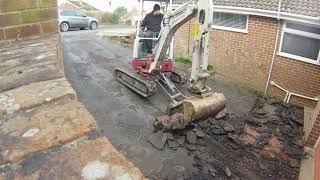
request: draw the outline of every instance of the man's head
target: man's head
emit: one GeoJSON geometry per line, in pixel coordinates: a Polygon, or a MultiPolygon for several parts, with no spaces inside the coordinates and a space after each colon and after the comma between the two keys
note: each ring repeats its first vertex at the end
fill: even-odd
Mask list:
{"type": "Polygon", "coordinates": [[[152,13],[153,11],[153,15],[160,15],[161,14],[160,7],[158,4],[155,4],[153,8],[153,9],[152,13]]]}

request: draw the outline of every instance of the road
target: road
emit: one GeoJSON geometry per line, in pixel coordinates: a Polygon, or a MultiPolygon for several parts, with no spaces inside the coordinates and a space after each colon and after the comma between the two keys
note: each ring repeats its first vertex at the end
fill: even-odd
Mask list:
{"type": "MultiPolygon", "coordinates": [[[[154,118],[164,113],[168,102],[161,92],[147,99],[141,97],[125,87],[114,79],[113,74],[115,67],[122,66],[128,66],[131,59],[132,50],[110,40],[102,38],[99,34],[103,32],[125,32],[132,31],[132,28],[103,26],[102,29],[94,31],[74,31],[62,33],[62,39],[66,74],[67,78],[76,91],[79,101],[83,103],[92,114],[96,120],[103,134],[110,140],[113,145],[138,167],[141,169],[145,176],[151,179],[162,179],[168,176],[173,168],[182,166],[187,171],[191,173],[194,171],[192,164],[192,157],[185,148],[180,148],[175,151],[168,148],[162,151],[157,150],[150,144],[146,140],[153,131],[152,123],[154,118]]],[[[254,102],[254,98],[249,98],[240,94],[233,97],[240,97],[239,102],[243,96],[248,105],[243,104],[240,108],[249,111],[254,102]]],[[[215,86],[214,88],[219,90],[219,87],[215,86]]],[[[225,91],[223,87],[220,91],[225,91]]],[[[227,89],[226,93],[230,92],[227,89]]]]}

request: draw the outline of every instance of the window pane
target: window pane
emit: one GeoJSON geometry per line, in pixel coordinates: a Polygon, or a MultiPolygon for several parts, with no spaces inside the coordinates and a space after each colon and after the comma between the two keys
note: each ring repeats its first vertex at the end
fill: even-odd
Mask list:
{"type": "Polygon", "coordinates": [[[234,28],[241,29],[246,29],[247,23],[247,16],[243,15],[232,14],[226,13],[214,13],[213,22],[214,25],[219,26],[234,28]]]}
{"type": "Polygon", "coordinates": [[[72,14],[73,16],[72,11],[63,11],[61,14],[64,16],[72,16],[72,14]]]}
{"type": "Polygon", "coordinates": [[[84,16],[84,13],[81,11],[75,11],[75,15],[80,17],[84,16]]]}
{"type": "Polygon", "coordinates": [[[287,53],[303,57],[308,58],[313,60],[317,60],[320,48],[320,40],[297,35],[288,33],[285,33],[284,35],[282,47],[281,51],[287,53]]]}
{"type": "Polygon", "coordinates": [[[320,28],[318,28],[310,26],[303,25],[299,24],[291,23],[287,23],[286,26],[288,28],[298,30],[312,33],[317,34],[319,34],[320,36],[320,28]]]}
{"type": "Polygon", "coordinates": [[[59,14],[62,16],[67,16],[68,14],[68,12],[67,11],[63,11],[59,14]]]}

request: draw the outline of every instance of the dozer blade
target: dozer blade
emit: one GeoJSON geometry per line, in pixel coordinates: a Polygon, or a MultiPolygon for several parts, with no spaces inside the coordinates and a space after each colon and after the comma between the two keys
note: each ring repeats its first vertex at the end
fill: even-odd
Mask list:
{"type": "Polygon", "coordinates": [[[165,131],[172,130],[182,129],[193,123],[206,120],[210,117],[214,117],[220,112],[226,108],[226,99],[224,95],[220,93],[211,93],[210,95],[203,97],[194,97],[187,99],[183,101],[182,105],[178,106],[181,110],[169,116],[161,116],[155,119],[154,126],[156,129],[160,129],[165,131]]]}
{"type": "Polygon", "coordinates": [[[142,76],[136,73],[129,69],[128,70],[119,68],[116,68],[115,73],[115,75],[116,79],[130,89],[144,97],[149,97],[153,95],[157,92],[157,87],[155,82],[151,79],[147,79],[146,77],[142,77],[142,76]]]}

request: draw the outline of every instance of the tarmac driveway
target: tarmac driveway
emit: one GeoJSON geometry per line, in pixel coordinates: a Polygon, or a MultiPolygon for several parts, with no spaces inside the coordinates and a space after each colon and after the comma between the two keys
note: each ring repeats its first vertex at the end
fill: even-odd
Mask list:
{"type": "MultiPolygon", "coordinates": [[[[130,66],[132,50],[110,40],[102,38],[99,34],[106,31],[121,32],[131,31],[126,27],[118,27],[102,26],[103,29],[95,31],[73,31],[62,33],[62,38],[64,57],[66,75],[76,92],[79,101],[83,103],[92,114],[96,120],[100,128],[103,133],[117,149],[121,151],[125,156],[141,169],[145,176],[151,179],[160,179],[167,176],[173,166],[182,165],[189,171],[193,171],[192,161],[193,157],[183,148],[174,151],[168,148],[162,151],[157,150],[150,144],[146,140],[153,131],[152,122],[155,117],[164,113],[167,105],[167,100],[161,92],[148,99],[145,99],[128,89],[114,79],[113,74],[115,67],[120,66],[130,66]]],[[[234,105],[234,111],[241,111],[241,113],[245,113],[250,110],[256,98],[245,93],[231,90],[214,82],[209,82],[213,89],[225,92],[227,97],[233,97],[232,101],[237,101],[246,102],[240,107],[234,105]]]]}

